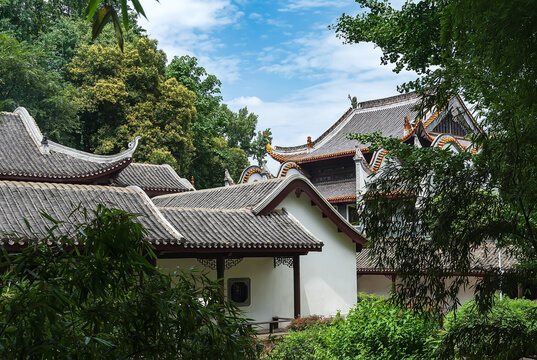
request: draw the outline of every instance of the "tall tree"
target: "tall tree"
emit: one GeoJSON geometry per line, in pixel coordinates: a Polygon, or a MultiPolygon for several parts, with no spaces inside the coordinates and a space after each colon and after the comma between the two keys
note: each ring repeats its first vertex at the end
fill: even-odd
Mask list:
{"type": "Polygon", "coordinates": [[[19,106],[24,106],[37,120],[43,131],[48,133],[50,137],[69,145],[75,144],[75,136],[79,131],[79,123],[77,117],[78,106],[70,94],[73,90],[72,86],[66,83],[58,73],[49,67],[48,58],[43,51],[25,42],[20,42],[11,36],[0,33],[0,111],[12,111],[19,106]]]}
{"type": "Polygon", "coordinates": [[[175,79],[197,95],[195,106],[197,110],[197,120],[192,126],[195,154],[189,174],[194,175],[196,188],[205,188],[223,186],[224,169],[228,169],[233,178],[238,178],[245,167],[249,164],[248,157],[254,155],[257,144],[254,139],[258,116],[249,112],[246,108],[240,109],[238,113],[231,111],[222,101],[220,90],[221,83],[216,76],[207,73],[203,67],[198,65],[198,61],[195,57],[187,56],[173,57],[166,70],[167,76],[175,79]]]}
{"type": "Polygon", "coordinates": [[[156,48],[156,42],[143,37],[126,44],[124,53],[114,45],[83,45],[66,68],[69,80],[77,87],[76,99],[81,109],[80,118],[83,124],[81,142],[85,150],[101,153],[111,153],[119,151],[135,136],[140,135],[142,139],[139,149],[135,154],[135,160],[156,163],[169,163],[181,174],[185,174],[190,164],[193,149],[190,125],[195,118],[196,110],[194,106],[195,94],[181,85],[174,79],[165,79],[165,54],[156,48]]]}
{"type": "Polygon", "coordinates": [[[446,305],[446,297],[453,301],[456,290],[466,284],[460,279],[453,284],[446,282],[446,272],[440,270],[440,259],[452,274],[465,274],[473,258],[473,250],[482,246],[487,239],[493,239],[520,263],[517,273],[490,272],[478,281],[476,288],[477,303],[485,308],[491,305],[494,291],[499,287],[518,282],[536,285],[537,273],[537,165],[533,158],[537,148],[536,134],[537,125],[537,2],[523,0],[490,2],[485,0],[469,1],[458,0],[448,1],[425,0],[405,3],[401,10],[394,9],[386,1],[362,0],[357,2],[366,10],[353,17],[344,14],[333,27],[339,36],[349,43],[372,41],[383,50],[382,63],[396,63],[395,71],[406,69],[416,71],[420,78],[400,86],[402,90],[416,90],[424,97],[420,109],[442,108],[450,97],[460,94],[473,105],[485,133],[472,139],[479,153],[471,158],[465,152],[457,155],[431,149],[407,149],[404,145],[378,139],[374,145],[388,148],[401,165],[393,165],[377,180],[372,183],[361,206],[360,216],[380,265],[393,265],[402,279],[395,298],[402,302],[412,303],[419,301],[435,305],[446,305]],[[394,190],[401,196],[381,196],[394,190]],[[422,284],[414,280],[418,274],[426,281],[422,284]],[[386,252],[393,250],[395,255],[389,259],[386,252]]]}

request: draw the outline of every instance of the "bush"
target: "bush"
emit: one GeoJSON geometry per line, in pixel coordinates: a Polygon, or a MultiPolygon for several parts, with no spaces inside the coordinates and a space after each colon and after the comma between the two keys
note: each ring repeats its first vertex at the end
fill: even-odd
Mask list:
{"type": "Polygon", "coordinates": [[[82,224],[68,237],[57,238],[54,234],[54,228],[62,225],[56,222],[45,239],[30,244],[18,254],[9,255],[4,251],[4,261],[0,266],[10,267],[0,278],[0,359],[252,359],[257,358],[257,350],[250,330],[236,308],[223,300],[221,289],[218,284],[195,272],[182,272],[172,276],[162,273],[148,262],[147,257],[153,254],[151,244],[144,240],[145,229],[133,221],[133,215],[99,206],[92,221],[82,224]]]}
{"type": "Polygon", "coordinates": [[[266,359],[271,360],[302,360],[320,359],[324,358],[320,356],[324,353],[324,345],[322,342],[322,335],[325,330],[324,326],[320,325],[318,326],[310,326],[300,331],[290,331],[288,335],[282,340],[267,354],[266,359]]]}
{"type": "Polygon", "coordinates": [[[356,306],[350,312],[344,321],[336,322],[327,333],[326,341],[329,354],[334,359],[431,359],[432,347],[430,340],[438,331],[437,323],[432,319],[421,317],[411,310],[398,308],[383,298],[369,295],[360,295],[356,306]]]}
{"type": "Polygon", "coordinates": [[[312,315],[310,316],[297,318],[292,320],[290,324],[287,327],[288,330],[300,331],[304,330],[309,327],[313,326],[324,325],[330,325],[334,318],[332,317],[326,317],[319,315],[312,315]]]}
{"type": "Polygon", "coordinates": [[[439,340],[438,356],[443,359],[491,360],[496,359],[519,359],[523,357],[530,357],[534,358],[537,353],[537,304],[533,301],[522,299],[510,299],[504,296],[503,299],[496,298],[494,304],[489,313],[479,313],[473,300],[465,303],[462,307],[448,314],[445,323],[445,331],[439,340]]]}
{"type": "Polygon", "coordinates": [[[283,339],[268,355],[268,359],[353,359],[360,360],[383,359],[431,359],[433,351],[433,340],[438,332],[437,323],[432,319],[424,318],[407,309],[403,309],[393,306],[385,298],[365,295],[360,295],[357,304],[344,319],[336,317],[329,327],[324,325],[306,327],[303,332],[291,332],[289,336],[283,339]]]}

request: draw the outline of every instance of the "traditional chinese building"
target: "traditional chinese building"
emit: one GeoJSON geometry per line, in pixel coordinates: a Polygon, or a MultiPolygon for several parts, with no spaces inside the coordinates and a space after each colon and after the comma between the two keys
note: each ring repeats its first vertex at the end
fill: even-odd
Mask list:
{"type": "Polygon", "coordinates": [[[290,147],[268,146],[267,151],[271,157],[281,163],[278,176],[284,176],[288,173],[301,172],[308,178],[328,201],[336,207],[340,213],[350,221],[354,222],[354,210],[358,195],[365,190],[366,182],[375,176],[383,165],[383,161],[387,151],[381,150],[373,152],[368,149],[368,144],[359,144],[354,140],[350,140],[346,136],[353,133],[364,134],[380,132],[387,137],[400,138],[402,142],[421,147],[443,147],[450,146],[458,150],[466,149],[471,143],[464,137],[469,133],[476,133],[481,131],[459,96],[453,97],[444,109],[427,113],[424,118],[418,118],[414,108],[420,100],[416,94],[409,93],[386,98],[355,103],[337,121],[315,140],[308,138],[305,144],[290,147]]]}
{"type": "MultiPolygon", "coordinates": [[[[12,252],[17,252],[31,241],[47,239],[50,230],[57,236],[69,236],[101,204],[139,215],[135,220],[147,229],[146,239],[154,245],[158,265],[171,271],[176,267],[198,266],[220,281],[229,300],[242,307],[248,317],[258,321],[268,321],[275,317],[292,317],[311,314],[332,315],[339,311],[346,313],[353,305],[356,297],[355,254],[365,243],[364,237],[334,209],[305,177],[299,174],[275,179],[261,178],[254,183],[198,191],[169,166],[131,163],[139,138],[134,139],[122,153],[105,156],[75,150],[48,140],[25,109],[19,108],[12,113],[0,113],[0,245],[12,252]],[[43,213],[60,222],[53,224],[43,213]],[[75,209],[86,209],[85,214],[75,209]]],[[[243,176],[256,177],[258,173],[247,170],[243,176]]]]}

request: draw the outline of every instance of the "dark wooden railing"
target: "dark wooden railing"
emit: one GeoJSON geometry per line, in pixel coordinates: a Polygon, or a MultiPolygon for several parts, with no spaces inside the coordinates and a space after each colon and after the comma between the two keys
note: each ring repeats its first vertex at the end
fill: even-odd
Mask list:
{"type": "Polygon", "coordinates": [[[294,319],[292,318],[287,318],[275,316],[274,318],[273,316],[271,321],[252,322],[247,325],[252,326],[262,327],[260,326],[269,324],[269,334],[273,334],[275,329],[279,329],[279,324],[282,323],[286,323],[290,322],[294,319]]]}

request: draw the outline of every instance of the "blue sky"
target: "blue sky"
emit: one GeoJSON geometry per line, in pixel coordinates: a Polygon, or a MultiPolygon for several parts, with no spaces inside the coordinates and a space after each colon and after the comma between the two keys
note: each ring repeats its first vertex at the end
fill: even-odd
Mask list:
{"type": "Polygon", "coordinates": [[[380,65],[380,50],[371,44],[344,45],[327,26],[336,22],[342,13],[355,14],[360,11],[359,6],[352,0],[292,0],[286,1],[222,0],[142,0],[148,19],[142,20],[141,25],[148,30],[149,35],[159,41],[159,45],[168,55],[169,59],[186,54],[196,56],[209,73],[215,74],[222,82],[222,94],[225,102],[234,110],[244,106],[259,116],[258,129],[271,128],[274,136],[273,144],[285,146],[303,144],[308,136],[317,137],[342,115],[350,105],[347,95],[356,96],[361,101],[397,94],[396,85],[414,78],[413,73],[394,74],[389,67],[380,65]]]}

